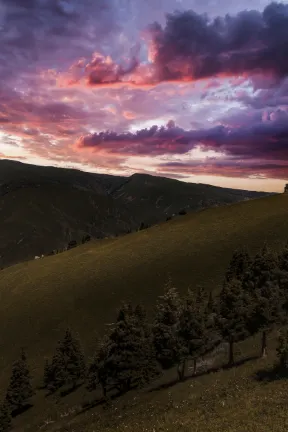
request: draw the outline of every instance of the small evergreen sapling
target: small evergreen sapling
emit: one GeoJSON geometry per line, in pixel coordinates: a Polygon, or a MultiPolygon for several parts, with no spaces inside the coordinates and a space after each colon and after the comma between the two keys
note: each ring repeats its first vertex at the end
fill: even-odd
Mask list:
{"type": "Polygon", "coordinates": [[[27,404],[34,393],[32,388],[30,374],[27,362],[26,352],[22,349],[20,357],[14,364],[12,369],[12,373],[9,386],[8,387],[6,395],[6,400],[11,412],[18,411],[24,408],[27,404]]]}
{"type": "Polygon", "coordinates": [[[44,384],[46,388],[51,391],[55,391],[64,385],[72,385],[72,388],[75,388],[77,384],[85,378],[86,374],[85,358],[78,338],[74,337],[70,329],[67,329],[64,338],[58,342],[58,346],[50,364],[46,361],[44,369],[44,384]]]}

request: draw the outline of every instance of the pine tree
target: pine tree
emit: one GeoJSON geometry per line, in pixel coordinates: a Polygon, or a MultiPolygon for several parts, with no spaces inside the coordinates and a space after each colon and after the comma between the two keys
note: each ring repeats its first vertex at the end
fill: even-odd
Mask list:
{"type": "Polygon", "coordinates": [[[111,378],[113,378],[109,376],[110,371],[108,367],[108,362],[110,351],[110,343],[109,338],[106,334],[100,341],[96,350],[96,354],[95,354],[88,371],[88,389],[91,391],[96,389],[99,383],[101,385],[103,397],[106,398],[107,395],[108,385],[111,385],[111,378]]]}
{"type": "Polygon", "coordinates": [[[253,312],[249,320],[250,333],[254,334],[260,331],[262,332],[261,355],[264,358],[267,354],[267,334],[278,324],[280,324],[283,318],[283,304],[284,300],[282,297],[279,285],[276,281],[267,281],[260,287],[255,289],[254,295],[252,300],[253,306],[254,304],[253,312]]]}
{"type": "Polygon", "coordinates": [[[27,359],[25,351],[22,349],[20,357],[13,365],[12,373],[6,396],[6,400],[11,412],[20,410],[25,407],[29,400],[34,394],[31,384],[30,372],[27,363],[27,359]]]}
{"type": "Polygon", "coordinates": [[[177,290],[169,284],[166,293],[158,299],[153,326],[153,339],[158,361],[163,369],[167,369],[177,364],[179,366],[183,357],[182,353],[181,342],[178,334],[179,328],[181,309],[181,302],[177,290]]]}
{"type": "Polygon", "coordinates": [[[266,244],[265,244],[260,253],[256,255],[250,267],[249,274],[243,284],[244,289],[249,293],[251,301],[252,311],[248,321],[249,333],[254,334],[261,331],[261,356],[264,357],[267,355],[267,336],[269,332],[274,326],[283,322],[284,318],[285,299],[283,293],[279,284],[283,278],[279,269],[279,260],[277,254],[270,250],[266,244]]]}
{"type": "Polygon", "coordinates": [[[8,404],[7,401],[3,401],[5,402],[0,406],[0,432],[8,432],[10,431],[12,427],[12,423],[10,409],[8,404]]]}
{"type": "Polygon", "coordinates": [[[74,389],[78,382],[84,379],[86,374],[86,369],[84,355],[78,338],[74,337],[70,329],[67,329],[64,338],[58,342],[58,346],[50,364],[46,362],[44,370],[44,383],[49,391],[54,391],[65,385],[71,385],[74,389]]]}
{"type": "Polygon", "coordinates": [[[279,260],[277,254],[273,251],[268,248],[267,244],[265,244],[261,251],[257,253],[252,262],[246,276],[243,280],[245,288],[252,291],[260,287],[268,281],[275,279],[275,270],[279,268],[279,260]]]}
{"type": "Polygon", "coordinates": [[[227,271],[225,276],[225,280],[228,282],[232,280],[233,279],[241,280],[245,277],[246,273],[249,269],[251,264],[251,259],[249,255],[249,254],[245,248],[240,248],[242,249],[239,249],[234,252],[232,257],[227,271]]]}
{"type": "Polygon", "coordinates": [[[112,374],[113,380],[120,392],[128,390],[133,386],[139,387],[155,377],[158,373],[158,366],[156,360],[156,356],[152,341],[151,332],[145,320],[145,313],[140,313],[140,307],[137,308],[137,314],[134,309],[131,315],[131,304],[124,313],[120,314],[121,319],[118,318],[117,322],[109,337],[110,344],[110,350],[109,363],[112,374]]]}
{"type": "Polygon", "coordinates": [[[53,356],[51,363],[47,359],[45,363],[43,379],[44,388],[47,388],[48,391],[52,393],[54,392],[61,387],[64,383],[63,376],[63,372],[64,366],[58,353],[53,356]]]}
{"type": "Polygon", "coordinates": [[[288,329],[285,329],[280,333],[278,341],[277,354],[279,361],[279,365],[282,370],[287,371],[288,369],[288,329]]]}
{"type": "Polygon", "coordinates": [[[101,342],[89,370],[89,387],[94,388],[99,383],[102,387],[104,397],[108,388],[116,388],[120,393],[124,393],[134,387],[138,387],[149,381],[159,374],[159,370],[152,342],[151,332],[145,318],[145,311],[139,306],[134,310],[130,304],[124,304],[119,311],[117,320],[110,332],[101,342]]]}
{"type": "Polygon", "coordinates": [[[207,316],[205,312],[206,307],[205,298],[206,297],[202,291],[198,292],[198,296],[194,294],[189,290],[180,313],[178,335],[180,343],[182,358],[182,368],[179,368],[179,378],[180,380],[184,378],[185,370],[185,365],[187,358],[192,358],[194,362],[194,374],[196,373],[197,361],[198,357],[204,354],[208,347],[208,341],[209,337],[207,316]]]}
{"type": "Polygon", "coordinates": [[[250,312],[250,306],[249,297],[244,289],[243,290],[242,284],[239,280],[233,279],[226,283],[225,282],[219,297],[219,313],[217,319],[218,327],[220,331],[222,338],[229,343],[229,358],[228,365],[232,366],[234,363],[234,343],[245,339],[249,334],[247,323],[250,312]]]}

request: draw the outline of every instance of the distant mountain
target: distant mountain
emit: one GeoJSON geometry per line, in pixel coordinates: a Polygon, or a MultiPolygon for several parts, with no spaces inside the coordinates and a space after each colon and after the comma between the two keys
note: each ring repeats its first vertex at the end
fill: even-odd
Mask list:
{"type": "Polygon", "coordinates": [[[196,211],[207,207],[223,205],[249,199],[270,195],[266,193],[222,188],[208,185],[187,183],[166,178],[140,174],[135,174],[130,177],[115,176],[89,173],[71,169],[35,166],[7,160],[0,160],[0,267],[33,258],[38,255],[65,248],[69,242],[75,240],[78,244],[86,234],[94,238],[110,237],[138,229],[141,223],[152,225],[163,221],[182,210],[189,211],[196,211]]]}

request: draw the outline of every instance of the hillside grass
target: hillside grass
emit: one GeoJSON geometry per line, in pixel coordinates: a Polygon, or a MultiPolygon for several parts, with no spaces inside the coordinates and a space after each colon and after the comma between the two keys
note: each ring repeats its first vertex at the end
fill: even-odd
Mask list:
{"type": "Polygon", "coordinates": [[[7,374],[13,361],[18,355],[20,345],[25,347],[31,360],[34,374],[38,377],[43,365],[43,357],[50,355],[56,343],[68,325],[79,332],[87,353],[91,355],[91,348],[98,333],[103,331],[104,325],[115,318],[115,311],[123,300],[130,300],[143,303],[148,309],[152,307],[157,296],[163,292],[164,285],[169,276],[180,291],[185,292],[189,286],[193,289],[201,285],[208,290],[214,290],[219,288],[227,265],[235,248],[242,245],[247,245],[253,254],[266,241],[273,247],[281,247],[288,237],[288,196],[279,195],[207,210],[180,217],[147,230],[117,238],[87,244],[64,253],[41,260],[22,263],[0,271],[0,344],[1,348],[0,367],[0,383],[6,383],[7,374]]]}
{"type": "Polygon", "coordinates": [[[115,317],[115,312],[123,300],[142,302],[150,311],[154,304],[157,296],[163,293],[165,283],[170,276],[174,284],[181,292],[186,292],[188,287],[195,289],[201,285],[208,290],[217,290],[221,284],[225,270],[234,250],[241,245],[247,245],[254,254],[266,241],[276,249],[288,240],[288,196],[278,195],[227,206],[205,210],[201,212],[180,217],[149,229],[118,238],[89,243],[61,254],[12,266],[0,272],[0,387],[6,385],[12,362],[17,358],[20,346],[24,346],[27,350],[34,374],[38,379],[44,363],[44,357],[51,355],[57,341],[62,335],[67,326],[79,332],[87,355],[91,355],[97,335],[105,330],[105,323],[111,322],[115,317]]]}
{"type": "Polygon", "coordinates": [[[188,376],[184,382],[175,383],[176,370],[173,368],[145,389],[130,392],[120,398],[113,399],[107,404],[99,404],[100,393],[90,393],[83,387],[65,397],[46,396],[41,390],[33,401],[35,406],[14,420],[15,432],[33,432],[39,430],[48,432],[186,432],[285,432],[288,426],[287,405],[288,401],[287,380],[274,374],[276,333],[269,337],[269,353],[266,359],[256,358],[260,350],[259,336],[236,345],[236,366],[230,369],[222,368],[227,358],[226,350],[219,350],[218,354],[208,357],[208,364],[199,368],[197,377],[188,376]]]}
{"type": "MultiPolygon", "coordinates": [[[[163,293],[165,283],[170,276],[174,284],[181,292],[201,286],[216,291],[220,288],[225,270],[235,248],[245,244],[253,254],[267,241],[276,250],[288,240],[288,196],[280,195],[207,210],[177,218],[144,231],[113,239],[89,243],[59,255],[10,267],[0,272],[0,390],[4,393],[11,370],[12,362],[18,357],[20,345],[26,348],[35,386],[40,386],[45,356],[50,357],[58,340],[68,325],[80,333],[87,357],[93,353],[96,336],[105,330],[105,324],[115,320],[115,312],[123,299],[143,303],[151,310],[158,295],[163,293]]],[[[242,361],[259,353],[259,336],[237,345],[237,358],[240,362],[238,367],[190,378],[183,383],[174,385],[176,370],[171,370],[149,388],[129,393],[122,398],[113,400],[109,406],[89,406],[99,395],[89,394],[84,386],[66,397],[46,397],[44,390],[39,390],[33,400],[33,407],[14,420],[16,432],[33,432],[39,430],[49,432],[140,432],[177,431],[192,432],[241,432],[275,432],[287,430],[287,380],[258,381],[255,375],[263,369],[269,372],[275,362],[275,335],[270,337],[272,344],[268,359],[242,361]]],[[[226,360],[226,354],[221,353],[210,359],[209,368],[221,367],[226,360]]]]}

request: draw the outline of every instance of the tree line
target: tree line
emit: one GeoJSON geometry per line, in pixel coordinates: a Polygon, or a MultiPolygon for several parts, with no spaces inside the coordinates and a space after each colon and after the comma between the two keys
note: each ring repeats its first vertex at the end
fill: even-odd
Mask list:
{"type": "MultiPolygon", "coordinates": [[[[267,356],[269,332],[275,328],[284,327],[288,324],[288,243],[278,254],[265,246],[252,258],[245,249],[235,251],[227,269],[220,292],[216,294],[200,289],[196,291],[189,290],[185,296],[181,297],[171,280],[167,282],[164,294],[158,298],[153,315],[148,317],[143,306],[125,303],[120,307],[115,322],[109,325],[109,331],[98,341],[93,359],[87,364],[78,336],[67,329],[64,336],[57,344],[54,355],[45,363],[43,377],[43,386],[51,394],[66,385],[74,389],[85,382],[90,391],[101,387],[104,399],[112,392],[124,393],[134,388],[142,387],[160,375],[164,370],[176,367],[178,379],[184,380],[188,360],[193,362],[193,374],[197,373],[197,362],[199,358],[209,354],[221,343],[226,342],[229,348],[227,362],[229,366],[234,366],[234,345],[238,342],[259,333],[261,337],[261,356],[267,356]]],[[[22,349],[20,357],[13,366],[12,373],[5,399],[0,410],[0,432],[8,432],[11,427],[11,417],[21,412],[34,394],[25,352],[22,349]]],[[[288,369],[288,333],[286,329],[280,336],[277,351],[280,367],[288,369]]]]}

